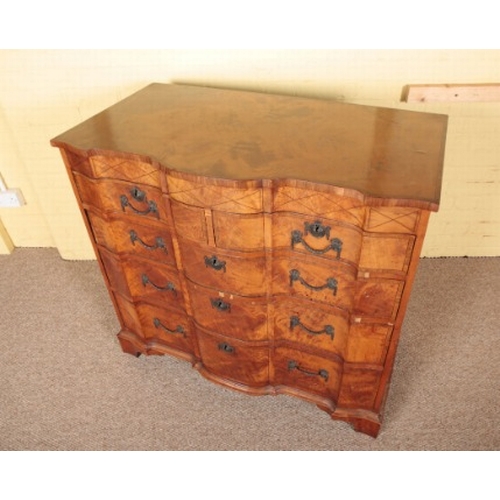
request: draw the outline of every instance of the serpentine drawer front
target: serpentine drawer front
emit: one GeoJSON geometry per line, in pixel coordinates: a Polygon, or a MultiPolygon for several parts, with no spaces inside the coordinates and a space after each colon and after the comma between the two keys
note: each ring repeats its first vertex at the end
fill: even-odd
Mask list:
{"type": "Polygon", "coordinates": [[[123,351],[135,355],[174,355],[189,362],[207,378],[222,385],[251,394],[290,394],[315,404],[334,418],[347,421],[357,430],[377,437],[402,325],[420,255],[429,215],[439,207],[447,116],[357,105],[328,101],[186,85],[152,84],[50,141],[60,150],[121,326],[118,338],[123,351]]]}

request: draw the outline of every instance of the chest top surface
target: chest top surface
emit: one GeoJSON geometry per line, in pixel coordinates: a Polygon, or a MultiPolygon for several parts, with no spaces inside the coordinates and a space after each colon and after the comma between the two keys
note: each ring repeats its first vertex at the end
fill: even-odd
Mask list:
{"type": "Polygon", "coordinates": [[[90,153],[119,152],[145,156],[159,162],[164,167],[189,174],[237,180],[274,179],[293,179],[326,184],[357,191],[368,197],[396,200],[404,204],[416,202],[424,208],[437,211],[440,195],[447,119],[444,115],[342,103],[330,100],[304,98],[186,85],[155,84],[148,86],[55,138],[50,142],[55,146],[72,148],[90,153]]]}

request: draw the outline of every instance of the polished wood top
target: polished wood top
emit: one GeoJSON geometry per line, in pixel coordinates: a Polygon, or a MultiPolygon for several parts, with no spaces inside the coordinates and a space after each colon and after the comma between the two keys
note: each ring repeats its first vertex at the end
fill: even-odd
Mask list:
{"type": "Polygon", "coordinates": [[[186,85],[152,84],[53,139],[50,144],[59,147],[70,147],[87,153],[124,152],[148,157],[173,170],[198,175],[235,180],[276,179],[301,180],[326,184],[357,191],[370,198],[380,198],[400,204],[437,210],[440,197],[447,117],[443,115],[350,104],[327,100],[286,96],[186,85]]]}

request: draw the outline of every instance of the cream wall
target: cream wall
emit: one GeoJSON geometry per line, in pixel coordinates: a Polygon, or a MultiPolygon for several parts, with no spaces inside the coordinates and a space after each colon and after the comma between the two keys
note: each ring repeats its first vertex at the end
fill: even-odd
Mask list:
{"type": "Polygon", "coordinates": [[[423,256],[500,256],[500,103],[409,104],[400,102],[401,88],[408,83],[500,83],[500,50],[378,50],[374,51],[324,50],[256,50],[250,51],[228,50],[118,50],[63,51],[59,50],[2,50],[0,56],[0,172],[8,186],[21,188],[28,203],[22,208],[0,208],[0,253],[8,252],[12,245],[19,247],[57,247],[62,257],[68,259],[90,259],[94,256],[58,152],[48,144],[51,138],[152,82],[185,82],[340,99],[347,102],[444,113],[450,116],[445,162],[444,181],[440,211],[432,216],[423,256]]]}

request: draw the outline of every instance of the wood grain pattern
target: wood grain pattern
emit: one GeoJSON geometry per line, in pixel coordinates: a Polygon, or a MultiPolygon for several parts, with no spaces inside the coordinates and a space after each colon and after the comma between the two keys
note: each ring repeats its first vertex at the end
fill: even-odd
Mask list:
{"type": "Polygon", "coordinates": [[[265,294],[266,287],[265,258],[263,253],[242,254],[241,252],[230,251],[208,246],[202,246],[179,239],[179,245],[185,273],[188,278],[202,285],[248,296],[260,296],[265,294]]]}
{"type": "Polygon", "coordinates": [[[171,235],[171,229],[165,223],[149,221],[145,224],[142,220],[137,222],[137,218],[115,213],[107,214],[88,209],[86,213],[89,219],[95,239],[98,244],[119,255],[134,254],[144,258],[175,265],[175,258],[171,235]]]}
{"type": "Polygon", "coordinates": [[[250,387],[263,387],[269,385],[269,349],[266,344],[248,343],[235,338],[220,335],[198,328],[197,335],[204,369],[218,377],[250,387]]]}
{"type": "Polygon", "coordinates": [[[221,179],[298,179],[356,190],[369,197],[405,200],[411,205],[416,199],[433,206],[438,206],[447,117],[442,115],[356,105],[316,99],[271,95],[249,92],[182,85],[152,84],[52,140],[52,145],[94,152],[128,152],[154,159],[173,170],[221,179]],[[420,183],[409,183],[416,173],[420,183]]]}
{"type": "Polygon", "coordinates": [[[267,301],[265,296],[257,297],[250,297],[229,292],[220,289],[208,288],[192,282],[188,282],[190,300],[193,307],[193,317],[196,323],[213,332],[218,332],[231,337],[246,340],[265,340],[269,338],[268,332],[267,301]]]}
{"type": "Polygon", "coordinates": [[[164,204],[162,200],[162,194],[160,190],[150,187],[143,188],[133,184],[120,181],[99,180],[88,178],[85,176],[76,174],[75,180],[79,194],[84,205],[95,208],[103,212],[123,212],[129,215],[133,215],[144,219],[163,220],[167,220],[164,204]],[[142,191],[145,195],[142,200],[134,199],[134,190],[142,191]],[[126,203],[122,203],[122,197],[125,197],[126,203]]]}
{"type": "Polygon", "coordinates": [[[216,383],[251,394],[289,394],[318,405],[333,418],[348,421],[357,430],[375,437],[379,431],[398,343],[430,211],[438,209],[446,120],[443,116],[349,105],[325,101],[184,86],[152,85],[51,141],[61,152],[122,328],[117,336],[124,353],[170,355],[189,361],[201,374],[216,383]]]}

